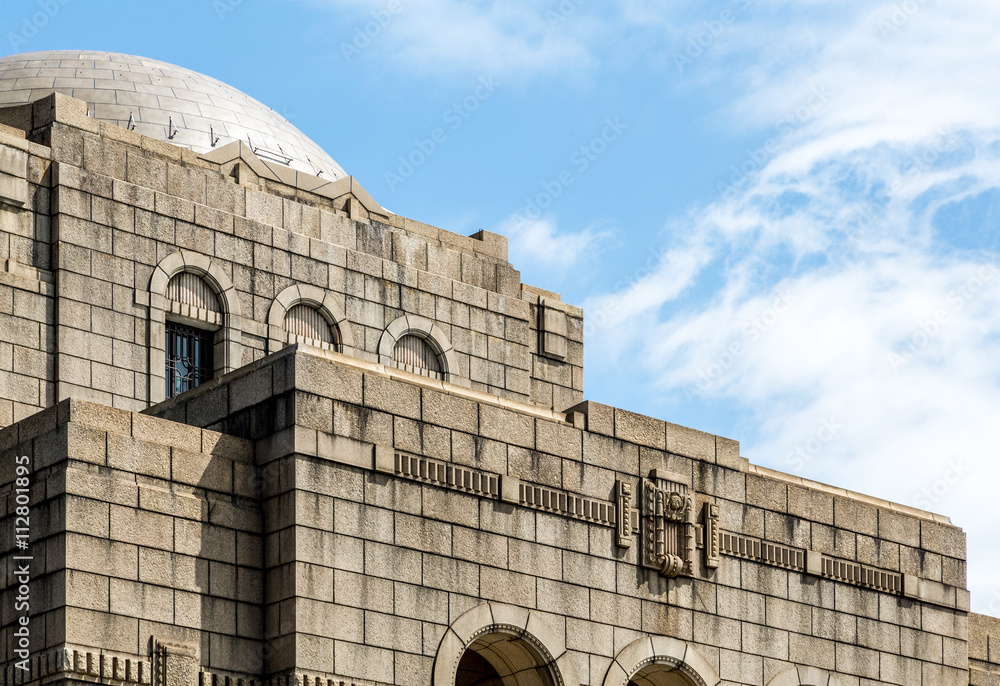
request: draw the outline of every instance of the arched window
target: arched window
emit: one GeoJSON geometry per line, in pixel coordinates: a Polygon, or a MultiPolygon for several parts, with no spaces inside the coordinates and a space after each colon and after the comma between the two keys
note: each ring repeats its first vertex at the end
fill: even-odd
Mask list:
{"type": "Polygon", "coordinates": [[[393,350],[393,363],[398,368],[434,378],[441,378],[441,366],[438,355],[426,339],[414,334],[408,334],[397,340],[393,350]]]}
{"type": "Polygon", "coordinates": [[[284,329],[296,340],[317,347],[336,350],[338,342],[334,333],[334,326],[326,318],[321,310],[309,304],[299,303],[287,310],[284,321],[284,329]]]}
{"type": "Polygon", "coordinates": [[[231,371],[242,364],[242,323],[240,302],[231,280],[222,267],[207,256],[187,250],[179,250],[164,257],[154,270],[149,282],[149,403],[154,404],[192,388],[211,378],[231,371]]]}
{"type": "Polygon", "coordinates": [[[440,327],[428,319],[415,315],[405,315],[396,319],[387,326],[379,341],[379,362],[384,365],[391,366],[421,375],[454,383],[463,383],[462,378],[457,374],[458,366],[455,353],[447,336],[440,327]]]}
{"type": "Polygon", "coordinates": [[[217,297],[211,287],[199,275],[189,272],[179,272],[170,279],[166,288],[167,308],[165,323],[165,397],[169,398],[191,389],[213,377],[215,371],[214,354],[216,334],[221,328],[221,310],[217,297]]]}
{"type": "Polygon", "coordinates": [[[347,320],[341,303],[336,295],[314,286],[306,284],[295,284],[282,290],[271,304],[268,315],[268,353],[274,353],[290,344],[303,343],[311,346],[348,354],[354,354],[354,343],[350,324],[347,320]]]}

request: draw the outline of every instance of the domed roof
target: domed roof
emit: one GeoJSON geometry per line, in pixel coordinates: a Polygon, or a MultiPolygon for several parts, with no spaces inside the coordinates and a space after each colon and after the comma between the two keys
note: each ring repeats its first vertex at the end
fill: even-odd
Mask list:
{"type": "Polygon", "coordinates": [[[30,103],[56,91],[87,102],[91,116],[124,128],[133,128],[138,133],[204,153],[236,140],[248,143],[258,156],[330,180],[346,177],[344,170],[321,148],[278,113],[242,92],[217,80],[190,70],[157,60],[108,52],[55,51],[26,53],[0,58],[0,107],[30,103]]]}

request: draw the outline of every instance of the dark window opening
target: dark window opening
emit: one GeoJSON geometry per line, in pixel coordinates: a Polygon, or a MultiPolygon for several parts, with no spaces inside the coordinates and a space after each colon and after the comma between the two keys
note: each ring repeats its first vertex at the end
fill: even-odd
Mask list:
{"type": "Polygon", "coordinates": [[[212,378],[213,372],[213,332],[195,328],[168,321],[166,325],[166,397],[172,397],[191,389],[212,378]]]}

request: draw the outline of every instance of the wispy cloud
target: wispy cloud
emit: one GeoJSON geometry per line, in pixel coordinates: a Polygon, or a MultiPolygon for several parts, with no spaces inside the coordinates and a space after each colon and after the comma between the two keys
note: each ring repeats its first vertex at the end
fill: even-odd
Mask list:
{"type": "Polygon", "coordinates": [[[523,1],[479,0],[473,3],[454,0],[308,0],[318,5],[336,9],[342,16],[354,14],[356,25],[341,38],[351,55],[358,54],[351,49],[359,28],[363,37],[366,24],[373,23],[371,32],[377,35],[370,42],[361,40],[370,54],[402,71],[421,74],[484,73],[499,76],[524,76],[582,71],[597,64],[592,48],[601,33],[602,23],[594,17],[595,5],[578,0],[541,4],[523,1]],[[392,21],[378,22],[381,15],[390,17],[392,21]]]}
{"type": "Polygon", "coordinates": [[[497,226],[496,231],[508,237],[511,262],[524,268],[536,270],[540,273],[547,273],[551,277],[562,276],[569,270],[594,258],[613,240],[613,231],[596,224],[579,231],[560,231],[553,216],[531,220],[519,215],[513,215],[497,226]]]}
{"type": "MultiPolygon", "coordinates": [[[[820,85],[830,97],[814,114],[790,129],[732,192],[684,217],[686,242],[666,252],[653,271],[587,303],[590,318],[596,310],[616,326],[590,332],[589,353],[604,360],[644,361],[651,391],[666,405],[689,402],[723,401],[745,418],[737,434],[752,461],[948,514],[969,533],[974,604],[989,601],[989,570],[1000,564],[995,538],[1000,515],[981,510],[1000,479],[1000,462],[987,432],[1000,412],[1000,274],[994,189],[1000,184],[1000,93],[989,73],[1000,58],[1000,44],[991,38],[1000,24],[1000,5],[974,0],[944,4],[923,3],[903,20],[893,15],[895,5],[811,3],[796,31],[766,17],[779,1],[729,29],[725,49],[701,57],[705,71],[740,84],[741,92],[719,115],[720,122],[765,133],[801,105],[804,95],[820,85]],[[755,67],[742,70],[730,60],[736,53],[755,67]],[[965,460],[958,476],[953,464],[965,460]]],[[[666,233],[680,235],[674,220],[666,233]]]]}

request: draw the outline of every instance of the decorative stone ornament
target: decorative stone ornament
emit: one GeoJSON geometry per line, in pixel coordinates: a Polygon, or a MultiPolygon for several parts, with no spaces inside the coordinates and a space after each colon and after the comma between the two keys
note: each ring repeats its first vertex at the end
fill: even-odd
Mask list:
{"type": "Polygon", "coordinates": [[[714,569],[718,568],[721,562],[719,519],[719,505],[711,503],[705,503],[703,510],[704,516],[703,528],[704,534],[705,566],[710,569],[714,569]]]}
{"type": "Polygon", "coordinates": [[[617,531],[616,542],[619,547],[626,548],[631,547],[632,525],[632,512],[633,490],[632,484],[619,480],[616,482],[616,527],[617,531]]]}
{"type": "Polygon", "coordinates": [[[643,547],[641,559],[643,566],[656,569],[663,575],[669,578],[691,574],[694,560],[695,540],[694,502],[688,486],[680,481],[678,476],[654,470],[649,478],[641,481],[641,524],[643,547]]]}

